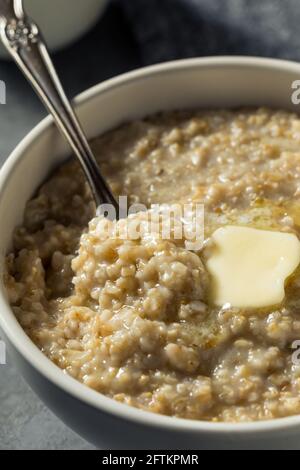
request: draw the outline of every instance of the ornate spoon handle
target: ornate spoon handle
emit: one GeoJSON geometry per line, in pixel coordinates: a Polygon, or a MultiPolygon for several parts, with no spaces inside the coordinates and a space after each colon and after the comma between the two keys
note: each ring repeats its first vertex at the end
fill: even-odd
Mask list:
{"type": "Polygon", "coordinates": [[[0,35],[3,43],[9,53],[13,58],[53,117],[58,127],[67,140],[81,163],[91,188],[97,207],[101,204],[108,203],[113,205],[118,216],[118,205],[108,185],[101,174],[97,163],[77,117],[64,91],[47,50],[46,44],[38,27],[24,12],[22,0],[0,0],[0,35]]]}

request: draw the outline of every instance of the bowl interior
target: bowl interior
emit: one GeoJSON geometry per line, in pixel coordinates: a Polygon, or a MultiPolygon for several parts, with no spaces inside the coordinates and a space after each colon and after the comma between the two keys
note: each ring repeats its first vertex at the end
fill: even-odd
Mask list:
{"type": "MultiPolygon", "coordinates": [[[[77,100],[77,111],[89,138],[94,137],[125,122],[164,110],[202,108],[223,108],[245,106],[266,106],[297,111],[297,107],[291,103],[292,83],[299,77],[300,65],[286,62],[258,59],[196,59],[188,61],[181,61],[153,67],[125,75],[101,84],[82,94],[77,100]]],[[[2,257],[9,247],[12,231],[21,220],[25,204],[54,167],[67,158],[71,152],[50,120],[46,119],[29,134],[15,151],[1,172],[0,191],[0,217],[7,222],[1,231],[0,250],[2,257]]]]}
{"type": "MultiPolygon", "coordinates": [[[[223,108],[245,106],[265,106],[288,109],[298,111],[291,101],[292,83],[300,76],[300,65],[286,62],[259,59],[227,58],[218,59],[197,59],[160,65],[128,74],[97,86],[81,95],[77,100],[77,110],[88,136],[92,138],[127,121],[164,110],[198,108],[223,108]]],[[[4,257],[10,247],[13,229],[21,222],[25,205],[52,169],[66,159],[71,152],[52,123],[51,119],[47,118],[29,134],[14,152],[2,169],[0,175],[0,220],[6,222],[1,225],[0,250],[0,269],[3,274],[4,257]]],[[[1,311],[0,324],[7,338],[20,350],[23,338],[20,337],[13,314],[7,303],[4,286],[0,281],[0,301],[1,311]]]]}

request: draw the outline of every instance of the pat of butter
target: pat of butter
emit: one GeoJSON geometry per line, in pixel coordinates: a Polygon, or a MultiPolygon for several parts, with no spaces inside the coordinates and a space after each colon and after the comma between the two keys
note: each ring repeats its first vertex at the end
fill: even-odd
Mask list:
{"type": "Polygon", "coordinates": [[[207,263],[207,268],[213,279],[212,300],[218,307],[229,303],[232,307],[245,308],[255,308],[271,306],[281,303],[285,296],[285,281],[296,269],[300,262],[300,243],[296,235],[285,233],[260,230],[245,227],[227,226],[215,231],[212,237],[215,245],[212,255],[207,263]]]}

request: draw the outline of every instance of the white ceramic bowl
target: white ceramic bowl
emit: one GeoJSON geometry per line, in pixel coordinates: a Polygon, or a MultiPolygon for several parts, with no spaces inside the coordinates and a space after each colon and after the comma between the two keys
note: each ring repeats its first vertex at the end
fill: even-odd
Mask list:
{"type": "MultiPolygon", "coordinates": [[[[70,44],[89,30],[97,21],[103,12],[108,0],[24,0],[26,11],[37,23],[41,28],[50,50],[55,51],[70,44]]],[[[7,58],[8,56],[4,48],[0,45],[0,58],[7,58]]]]}
{"type": "MultiPolygon", "coordinates": [[[[122,449],[170,449],[275,448],[300,448],[300,416],[271,421],[245,424],[220,424],[171,418],[141,411],[116,402],[86,387],[65,374],[45,357],[29,339],[17,322],[7,301],[4,286],[0,284],[0,324],[12,358],[27,381],[47,405],[73,429],[100,448],[111,449],[117,448],[122,449]]],[[[279,108],[296,109],[291,103],[291,83],[300,77],[300,65],[288,62],[251,58],[209,58],[174,62],[148,68],[127,74],[98,85],[84,93],[77,100],[78,112],[89,137],[93,137],[128,120],[162,110],[197,107],[234,107],[242,105],[260,106],[265,105],[279,108]]],[[[9,158],[0,173],[0,214],[1,226],[0,249],[0,264],[2,272],[5,253],[10,249],[13,229],[21,222],[25,203],[33,194],[52,169],[68,156],[69,150],[60,137],[50,118],[46,118],[21,143],[9,158]]]]}

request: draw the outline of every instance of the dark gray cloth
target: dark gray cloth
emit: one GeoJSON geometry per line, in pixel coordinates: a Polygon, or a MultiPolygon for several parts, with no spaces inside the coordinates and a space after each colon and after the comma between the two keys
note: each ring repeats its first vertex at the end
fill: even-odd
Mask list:
{"type": "Polygon", "coordinates": [[[187,57],[215,55],[253,55],[300,60],[300,0],[118,0],[122,4],[140,48],[142,60],[146,64],[187,57]]]}

